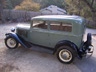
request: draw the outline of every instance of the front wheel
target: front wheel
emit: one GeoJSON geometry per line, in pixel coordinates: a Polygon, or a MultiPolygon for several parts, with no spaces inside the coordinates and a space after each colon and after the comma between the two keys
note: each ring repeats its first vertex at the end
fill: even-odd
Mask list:
{"type": "Polygon", "coordinates": [[[9,36],[10,37],[6,37],[5,41],[5,45],[10,49],[14,49],[17,48],[18,44],[18,41],[17,43],[16,39],[13,38],[9,36]]]}
{"type": "Polygon", "coordinates": [[[75,51],[71,48],[68,46],[62,46],[58,49],[57,54],[57,58],[58,58],[60,62],[67,64],[72,63],[75,57],[75,51]]]}

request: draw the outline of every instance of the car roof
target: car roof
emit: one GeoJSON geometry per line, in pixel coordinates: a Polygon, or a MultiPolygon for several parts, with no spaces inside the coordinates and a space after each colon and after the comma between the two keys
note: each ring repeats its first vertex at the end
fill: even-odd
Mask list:
{"type": "Polygon", "coordinates": [[[32,20],[36,20],[34,19],[41,20],[51,20],[55,21],[54,20],[59,21],[62,20],[60,21],[67,20],[74,20],[72,21],[76,20],[74,21],[80,21],[81,22],[84,18],[79,16],[71,15],[43,15],[41,16],[37,16],[32,18],[32,20]]]}

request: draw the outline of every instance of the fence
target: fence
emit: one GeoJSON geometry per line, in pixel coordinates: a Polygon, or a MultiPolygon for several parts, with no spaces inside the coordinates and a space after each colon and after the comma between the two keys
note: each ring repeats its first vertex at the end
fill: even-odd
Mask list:
{"type": "Polygon", "coordinates": [[[4,17],[8,22],[8,20],[17,21],[29,21],[32,17],[37,16],[42,14],[39,12],[28,11],[16,10],[12,10],[4,9],[3,11],[4,17]]]}
{"type": "Polygon", "coordinates": [[[86,20],[86,26],[90,28],[95,28],[96,30],[96,22],[94,21],[90,21],[86,20]]]}
{"type": "Polygon", "coordinates": [[[30,21],[31,18],[35,16],[42,15],[57,15],[53,13],[43,13],[39,12],[29,11],[18,10],[14,10],[4,9],[3,11],[3,15],[6,21],[10,21],[8,20],[12,21],[17,22],[23,22],[30,21]]]}

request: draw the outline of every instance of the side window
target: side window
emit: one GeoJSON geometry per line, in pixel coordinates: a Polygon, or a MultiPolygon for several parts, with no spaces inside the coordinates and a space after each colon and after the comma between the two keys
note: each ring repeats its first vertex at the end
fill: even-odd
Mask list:
{"type": "Polygon", "coordinates": [[[60,22],[50,22],[50,30],[60,30],[60,22]]]}
{"type": "Polygon", "coordinates": [[[68,23],[60,22],[50,22],[50,30],[63,31],[67,32],[71,32],[72,30],[72,24],[68,23]]]}
{"type": "Polygon", "coordinates": [[[70,23],[64,23],[63,21],[62,25],[62,29],[63,31],[72,32],[72,24],[70,23]]]}
{"type": "Polygon", "coordinates": [[[46,21],[36,20],[34,20],[33,23],[33,28],[36,28],[47,29],[47,25],[46,21]]]}

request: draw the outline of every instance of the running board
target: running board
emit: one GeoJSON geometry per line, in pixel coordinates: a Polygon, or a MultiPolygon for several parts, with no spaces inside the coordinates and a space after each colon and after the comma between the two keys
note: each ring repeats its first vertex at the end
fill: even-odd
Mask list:
{"type": "Polygon", "coordinates": [[[35,45],[31,45],[33,46],[29,49],[36,51],[43,52],[44,53],[53,54],[53,50],[49,48],[37,46],[35,45]]]}

